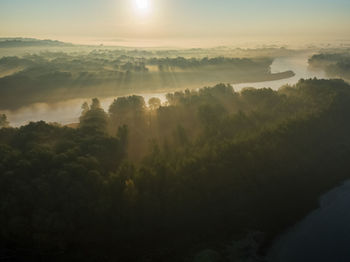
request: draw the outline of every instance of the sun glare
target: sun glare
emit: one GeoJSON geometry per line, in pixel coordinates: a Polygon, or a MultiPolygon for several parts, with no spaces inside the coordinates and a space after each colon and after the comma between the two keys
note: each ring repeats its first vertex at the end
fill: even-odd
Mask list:
{"type": "Polygon", "coordinates": [[[150,6],[149,0],[134,0],[136,1],[135,3],[138,10],[143,12],[147,12],[149,10],[150,6]]]}

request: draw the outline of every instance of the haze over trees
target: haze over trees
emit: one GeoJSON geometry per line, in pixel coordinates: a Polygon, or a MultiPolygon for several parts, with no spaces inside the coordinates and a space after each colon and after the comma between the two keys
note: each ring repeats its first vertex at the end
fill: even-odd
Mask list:
{"type": "Polygon", "coordinates": [[[148,108],[141,96],[120,97],[113,102],[107,113],[102,109],[98,99],[83,104],[79,127],[75,129],[39,122],[16,128],[0,128],[0,236],[5,248],[17,251],[11,255],[18,260],[40,260],[130,261],[170,261],[193,260],[194,254],[206,248],[215,249],[224,261],[234,261],[245,258],[248,249],[259,256],[271,239],[317,206],[319,195],[349,176],[349,144],[350,85],[341,80],[311,80],[300,80],[296,86],[285,86],[276,92],[270,89],[247,89],[236,93],[231,86],[222,84],[193,91],[189,90],[167,94],[167,105],[161,105],[155,98],[148,108]],[[263,232],[253,246],[249,245],[242,250],[230,244],[233,240],[251,238],[252,232],[263,232]]]}
{"type": "Polygon", "coordinates": [[[211,85],[221,82],[233,83],[252,82],[282,79],[294,76],[294,72],[288,71],[277,73],[271,73],[270,67],[273,61],[271,57],[260,57],[238,58],[214,56],[216,51],[212,51],[213,57],[202,57],[198,55],[199,51],[194,50],[193,54],[196,58],[191,57],[191,52],[163,51],[116,50],[94,50],[87,52],[80,52],[77,46],[74,52],[64,52],[64,48],[59,52],[45,52],[15,56],[7,56],[0,58],[0,110],[8,109],[12,110],[35,103],[51,103],[75,98],[119,96],[143,92],[152,92],[190,88],[199,88],[206,85],[211,85]],[[21,92],[21,96],[15,95],[21,92]]]}
{"type": "Polygon", "coordinates": [[[350,202],[350,184],[338,189],[338,185],[350,179],[350,0],[296,0],[290,1],[262,0],[73,0],[0,0],[0,262],[291,262],[350,262],[350,226],[346,222],[346,202],[350,202]],[[320,212],[322,217],[317,223],[302,224],[302,220],[325,203],[341,211],[320,212]],[[296,241],[279,241],[290,231],[296,232],[296,241]],[[317,253],[320,261],[309,259],[309,250],[317,253]],[[330,202],[322,196],[331,191],[330,202]],[[341,259],[331,259],[336,252],[341,259]]]}
{"type": "Polygon", "coordinates": [[[312,56],[309,60],[309,64],[312,68],[324,70],[328,76],[332,77],[336,77],[343,78],[347,80],[350,80],[350,52],[341,53],[337,52],[339,53],[323,53],[315,55],[312,56]]]}
{"type": "Polygon", "coordinates": [[[0,38],[0,48],[12,48],[33,47],[64,47],[73,46],[73,44],[66,43],[55,40],[48,40],[50,39],[44,40],[40,40],[32,38],[0,38]]]}

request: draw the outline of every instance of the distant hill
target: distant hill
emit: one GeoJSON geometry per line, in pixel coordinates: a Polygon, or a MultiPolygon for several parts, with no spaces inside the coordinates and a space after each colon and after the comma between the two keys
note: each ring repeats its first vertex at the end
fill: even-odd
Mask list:
{"type": "Polygon", "coordinates": [[[0,38],[0,48],[21,47],[29,47],[46,46],[53,47],[60,46],[64,47],[65,46],[72,46],[74,45],[70,43],[66,43],[55,40],[42,40],[31,38],[0,38]]]}

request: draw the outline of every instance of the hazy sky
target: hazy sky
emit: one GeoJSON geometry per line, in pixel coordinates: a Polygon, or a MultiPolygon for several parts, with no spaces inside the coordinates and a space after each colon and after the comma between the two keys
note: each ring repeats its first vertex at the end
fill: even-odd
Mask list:
{"type": "Polygon", "coordinates": [[[132,39],[137,40],[151,41],[157,39],[219,39],[223,40],[246,39],[303,39],[310,40],[314,39],[331,40],[350,38],[350,0],[221,0],[0,0],[0,36],[21,36],[43,38],[51,38],[75,41],[123,41],[132,39]]]}

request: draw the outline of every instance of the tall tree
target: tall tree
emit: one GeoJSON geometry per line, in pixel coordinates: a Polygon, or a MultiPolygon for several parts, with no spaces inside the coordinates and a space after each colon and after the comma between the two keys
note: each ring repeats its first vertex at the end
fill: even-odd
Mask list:
{"type": "Polygon", "coordinates": [[[9,126],[9,121],[7,120],[7,116],[4,114],[0,114],[0,128],[4,128],[9,126]]]}
{"type": "Polygon", "coordinates": [[[107,126],[108,116],[106,112],[101,108],[100,102],[97,98],[93,98],[90,107],[85,102],[82,106],[83,111],[81,116],[80,119],[80,128],[94,132],[100,132],[104,133],[107,132],[107,126]]]}

